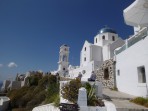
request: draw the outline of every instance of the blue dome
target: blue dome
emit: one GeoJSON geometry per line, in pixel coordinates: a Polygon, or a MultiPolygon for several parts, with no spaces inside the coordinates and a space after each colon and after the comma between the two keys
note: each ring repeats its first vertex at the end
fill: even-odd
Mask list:
{"type": "Polygon", "coordinates": [[[106,33],[112,33],[117,34],[116,31],[108,27],[104,27],[106,28],[102,28],[99,32],[99,34],[106,33]]]}
{"type": "Polygon", "coordinates": [[[69,46],[66,44],[61,45],[67,47],[69,46]]]}

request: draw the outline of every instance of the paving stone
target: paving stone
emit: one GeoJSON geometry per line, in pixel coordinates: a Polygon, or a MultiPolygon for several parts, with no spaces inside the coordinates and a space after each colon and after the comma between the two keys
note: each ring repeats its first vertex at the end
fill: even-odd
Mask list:
{"type": "Polygon", "coordinates": [[[136,97],[128,94],[117,91],[109,90],[111,89],[104,88],[103,91],[104,99],[105,99],[113,103],[116,107],[117,111],[148,111],[148,108],[145,107],[140,105],[135,104],[129,101],[129,100],[134,98],[136,97]]]}

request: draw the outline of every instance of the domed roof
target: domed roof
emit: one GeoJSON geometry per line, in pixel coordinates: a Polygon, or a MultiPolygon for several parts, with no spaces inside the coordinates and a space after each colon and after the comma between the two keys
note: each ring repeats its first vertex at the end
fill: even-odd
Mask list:
{"type": "Polygon", "coordinates": [[[117,34],[115,30],[106,26],[100,30],[99,33],[99,34],[106,33],[112,33],[117,34]]]}
{"type": "Polygon", "coordinates": [[[69,46],[66,44],[61,45],[67,47],[69,46]]]}

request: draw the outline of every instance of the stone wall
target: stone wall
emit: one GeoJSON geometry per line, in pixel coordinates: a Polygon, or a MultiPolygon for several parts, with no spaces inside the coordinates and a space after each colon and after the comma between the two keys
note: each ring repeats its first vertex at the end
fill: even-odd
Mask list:
{"type": "Polygon", "coordinates": [[[103,85],[103,87],[108,88],[114,88],[115,86],[115,61],[112,59],[111,59],[104,61],[104,62],[99,69],[95,71],[97,78],[96,77],[97,81],[98,81],[102,83],[103,85]]]}

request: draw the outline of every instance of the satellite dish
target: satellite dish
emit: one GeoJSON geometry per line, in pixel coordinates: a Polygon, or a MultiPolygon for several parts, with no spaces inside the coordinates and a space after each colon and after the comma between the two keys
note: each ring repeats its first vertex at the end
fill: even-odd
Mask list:
{"type": "Polygon", "coordinates": [[[124,15],[124,19],[127,25],[133,26],[136,27],[140,27],[138,26],[143,27],[148,27],[148,0],[137,0],[128,7],[124,10],[124,14],[122,15],[124,15]]]}

